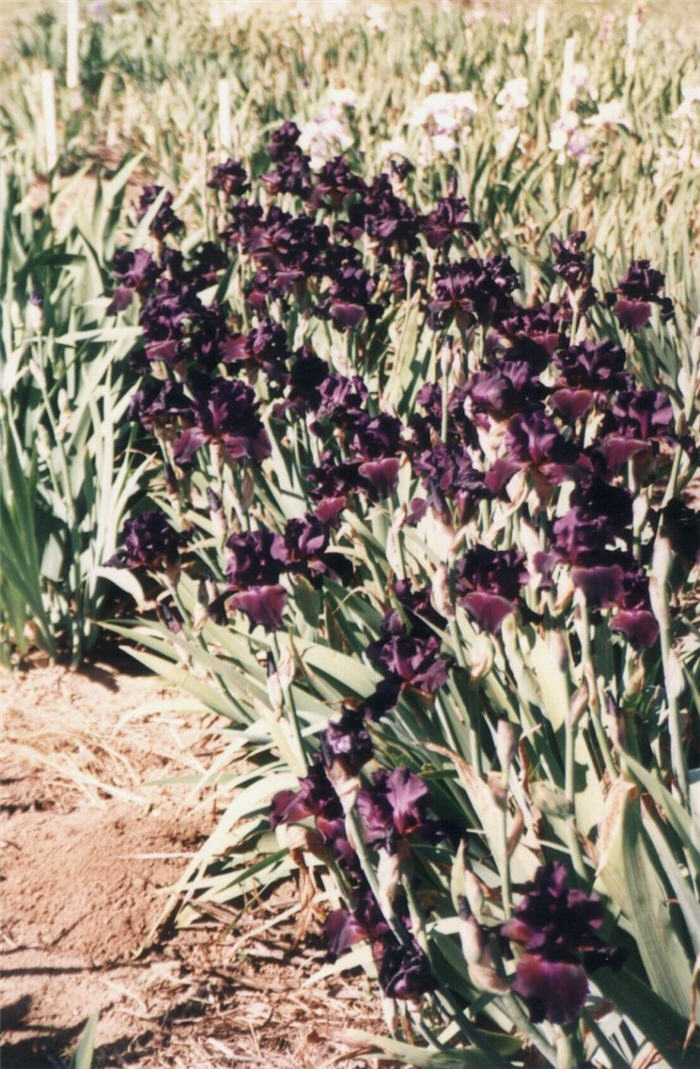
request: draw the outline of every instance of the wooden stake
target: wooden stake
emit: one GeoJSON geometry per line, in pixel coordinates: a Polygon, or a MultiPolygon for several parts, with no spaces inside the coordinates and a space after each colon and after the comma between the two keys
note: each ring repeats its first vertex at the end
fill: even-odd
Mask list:
{"type": "Polygon", "coordinates": [[[574,35],[565,40],[561,89],[561,114],[569,110],[575,94],[571,82],[571,75],[575,59],[576,39],[574,35]]]}
{"type": "Polygon", "coordinates": [[[55,168],[58,156],[57,149],[57,140],[54,74],[52,70],[45,69],[41,75],[42,108],[43,114],[47,172],[51,172],[55,168]]]}
{"type": "Polygon", "coordinates": [[[79,0],[66,0],[66,84],[68,89],[76,89],[79,84],[79,0]]]}
{"type": "Polygon", "coordinates": [[[547,12],[544,4],[540,4],[536,11],[535,46],[537,60],[542,61],[544,54],[544,47],[547,12]]]}

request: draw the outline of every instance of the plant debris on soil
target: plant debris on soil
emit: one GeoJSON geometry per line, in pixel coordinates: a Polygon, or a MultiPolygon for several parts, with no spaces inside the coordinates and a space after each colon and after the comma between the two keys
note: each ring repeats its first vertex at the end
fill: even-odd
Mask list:
{"type": "Polygon", "coordinates": [[[98,664],[80,672],[40,665],[22,673],[0,675],[0,702],[4,755],[0,789],[2,916],[0,930],[0,995],[3,1069],[41,1069],[66,1066],[89,1014],[99,1010],[95,1068],[140,1066],[152,1069],[266,1065],[266,1069],[324,1069],[333,1065],[367,1069],[377,1061],[354,1052],[343,1040],[343,1030],[353,1025],[384,1031],[374,995],[363,976],[340,976],[302,987],[324,959],[312,932],[297,945],[294,921],[266,924],[299,902],[296,885],[289,882],[249,910],[231,909],[228,926],[218,919],[152,938],[166,901],[187,863],[215,825],[218,812],[230,801],[231,787],[211,783],[202,791],[197,783],[227,748],[222,722],[195,709],[158,680],[111,664],[98,664]]]}

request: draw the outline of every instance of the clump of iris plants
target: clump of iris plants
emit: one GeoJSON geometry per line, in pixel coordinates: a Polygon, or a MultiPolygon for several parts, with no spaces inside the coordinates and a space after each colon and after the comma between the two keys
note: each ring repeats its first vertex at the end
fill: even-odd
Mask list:
{"type": "Polygon", "coordinates": [[[405,1003],[404,1033],[440,1050],[458,1044],[494,1064],[629,1065],[646,1037],[665,1059],[693,1049],[690,1002],[697,847],[691,826],[690,794],[699,752],[691,668],[697,610],[686,584],[699,558],[699,519],[689,492],[697,451],[694,402],[664,384],[641,382],[635,346],[644,332],[672,332],[675,312],[660,273],[643,260],[632,260],[623,279],[600,295],[587,234],[555,235],[533,299],[508,254],[485,238],[454,176],[444,194],[428,206],[409,196],[410,170],[401,164],[369,179],[341,155],[314,170],[290,121],[269,138],[270,169],[256,177],[237,159],[218,164],[211,179],[211,228],[218,236],[183,251],[169,193],[146,189],[139,209],[151,212],[151,246],[115,258],[114,311],[137,300],[142,339],[131,359],[144,378],[129,410],[160,463],[149,510],[129,520],[113,564],[162,583],[159,631],[145,622],[136,634],[162,653],[170,631],[176,658],[235,696],[236,714],[256,725],[262,685],[271,705],[270,752],[296,775],[296,785],[273,793],[268,825],[296,843],[292,854],[323,862],[335,883],[323,928],[332,960],[361,945],[385,998],[405,1003]]]}

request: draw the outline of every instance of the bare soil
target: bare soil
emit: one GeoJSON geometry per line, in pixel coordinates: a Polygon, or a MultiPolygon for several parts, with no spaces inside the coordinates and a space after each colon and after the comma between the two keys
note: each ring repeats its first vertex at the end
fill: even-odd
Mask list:
{"type": "Polygon", "coordinates": [[[201,792],[196,783],[227,748],[222,722],[197,712],[153,678],[100,663],[79,674],[47,665],[0,678],[0,701],[3,760],[0,778],[0,993],[3,1069],[61,1069],[68,1061],[89,1014],[100,1010],[95,1067],[194,1068],[265,1065],[267,1069],[325,1069],[341,1063],[351,1069],[367,1069],[377,1063],[343,1043],[343,1030],[351,1025],[383,1031],[373,994],[362,977],[343,976],[305,987],[301,986],[323,962],[324,951],[314,927],[298,946],[293,923],[276,924],[278,915],[298,902],[296,884],[284,884],[269,900],[215,919],[153,939],[168,893],[232,796],[230,787],[213,785],[201,792]]]}

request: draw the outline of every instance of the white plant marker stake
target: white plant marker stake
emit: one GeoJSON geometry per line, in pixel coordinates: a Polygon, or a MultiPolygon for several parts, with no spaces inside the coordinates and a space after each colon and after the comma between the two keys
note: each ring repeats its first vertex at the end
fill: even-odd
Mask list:
{"type": "Polygon", "coordinates": [[[627,48],[625,60],[625,72],[627,76],[631,75],[633,71],[635,63],[635,55],[637,48],[637,38],[639,26],[638,16],[632,12],[628,17],[627,22],[627,48]]]}
{"type": "Polygon", "coordinates": [[[42,104],[44,127],[44,138],[45,142],[47,171],[51,172],[55,167],[57,162],[57,139],[54,73],[49,69],[42,71],[41,79],[42,104]]]}
{"type": "Polygon", "coordinates": [[[573,35],[565,41],[561,90],[561,113],[568,111],[573,101],[575,94],[571,76],[575,57],[576,39],[573,35]]]}
{"type": "Polygon", "coordinates": [[[545,33],[547,13],[545,4],[540,4],[536,11],[535,43],[536,53],[536,57],[538,61],[542,61],[544,54],[545,33]]]}
{"type": "Polygon", "coordinates": [[[76,89],[79,84],[79,0],[66,0],[66,84],[68,89],[76,89]]]}
{"type": "Polygon", "coordinates": [[[219,138],[222,148],[226,149],[230,149],[231,143],[231,100],[230,83],[228,79],[224,78],[219,80],[218,87],[219,115],[219,138]]]}

